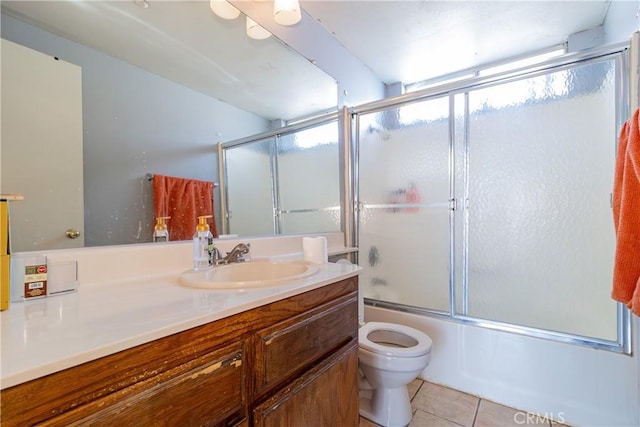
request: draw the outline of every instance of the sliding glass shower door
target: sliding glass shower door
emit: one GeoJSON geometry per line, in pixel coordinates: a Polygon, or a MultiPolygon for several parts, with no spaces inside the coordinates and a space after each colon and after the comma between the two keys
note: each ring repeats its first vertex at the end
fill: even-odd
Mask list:
{"type": "Polygon", "coordinates": [[[498,78],[483,80],[440,92],[435,90],[402,103],[357,112],[357,179],[359,264],[363,266],[362,289],[367,302],[415,312],[443,314],[458,320],[628,352],[628,313],[610,298],[614,237],[610,203],[617,132],[625,109],[623,101],[625,51],[616,51],[498,78]]]}
{"type": "Polygon", "coordinates": [[[273,207],[274,201],[274,195],[272,177],[272,155],[275,138],[271,137],[258,139],[251,143],[225,148],[222,153],[224,160],[224,177],[225,187],[220,190],[226,192],[226,206],[222,206],[228,224],[225,232],[242,235],[266,235],[274,233],[273,207]]]}
{"type": "Polygon", "coordinates": [[[610,200],[612,190],[616,135],[615,104],[615,59],[598,59],[585,64],[468,92],[469,109],[467,141],[468,165],[466,196],[469,201],[467,216],[468,278],[467,305],[459,308],[461,314],[505,322],[615,341],[617,337],[616,304],[609,296],[615,246],[610,200]]]}
{"type": "Polygon", "coordinates": [[[340,230],[340,199],[339,146],[338,142],[339,132],[337,120],[325,124],[282,136],[278,140],[276,152],[277,166],[278,209],[279,234],[311,233],[340,230]]]}
{"type": "Polygon", "coordinates": [[[406,305],[422,307],[437,311],[449,312],[449,201],[450,197],[449,156],[448,97],[441,97],[383,111],[360,115],[359,130],[359,250],[359,263],[366,267],[359,278],[365,297],[406,305]],[[430,114],[426,118],[415,113],[426,112],[430,114]]]}
{"type": "Polygon", "coordinates": [[[221,168],[221,180],[224,184],[221,195],[225,196],[222,210],[226,220],[226,232],[241,235],[261,235],[333,232],[341,230],[341,212],[339,130],[339,121],[335,118],[328,120],[283,130],[279,133],[273,132],[223,144],[220,151],[223,160],[221,168]]]}

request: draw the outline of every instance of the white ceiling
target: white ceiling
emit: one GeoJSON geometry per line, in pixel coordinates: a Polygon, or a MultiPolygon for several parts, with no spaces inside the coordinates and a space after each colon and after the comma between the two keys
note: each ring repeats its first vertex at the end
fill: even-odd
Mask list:
{"type": "Polygon", "coordinates": [[[550,47],[565,42],[570,34],[599,26],[603,23],[609,5],[608,1],[380,1],[303,1],[304,10],[316,19],[343,45],[370,68],[385,83],[412,83],[487,63],[550,47]]]}
{"type": "MultiPolygon", "coordinates": [[[[274,38],[258,41],[249,39],[244,32],[244,20],[225,21],[212,14],[207,1],[169,1],[149,0],[150,8],[140,8],[132,1],[3,1],[2,12],[98,50],[243,109],[271,119],[290,119],[334,109],[337,103],[335,76],[329,76],[286,45],[295,46],[297,41],[280,35],[285,44],[274,38]]],[[[362,0],[324,1],[302,0],[303,24],[310,19],[315,20],[383,83],[411,83],[486,63],[520,55],[565,42],[570,34],[602,25],[608,9],[609,1],[366,1],[362,0]]],[[[301,33],[291,32],[291,37],[300,37],[301,33]]]]}

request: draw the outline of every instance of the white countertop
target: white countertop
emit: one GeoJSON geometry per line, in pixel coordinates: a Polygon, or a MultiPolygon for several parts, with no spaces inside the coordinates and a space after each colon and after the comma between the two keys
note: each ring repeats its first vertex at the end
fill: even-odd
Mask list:
{"type": "Polygon", "coordinates": [[[319,272],[305,279],[272,287],[245,291],[218,291],[187,288],[178,284],[177,278],[182,271],[127,280],[108,281],[81,287],[76,293],[11,304],[10,309],[0,313],[1,343],[0,388],[6,388],[160,338],[198,326],[244,311],[314,289],[359,274],[360,267],[355,265],[328,263],[321,265],[319,272]]]}

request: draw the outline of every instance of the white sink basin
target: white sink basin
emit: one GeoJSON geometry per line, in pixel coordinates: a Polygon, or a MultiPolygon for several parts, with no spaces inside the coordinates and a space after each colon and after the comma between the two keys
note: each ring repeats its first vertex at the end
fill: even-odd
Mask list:
{"type": "Polygon", "coordinates": [[[216,289],[237,289],[256,288],[276,285],[281,283],[308,277],[319,271],[319,266],[301,261],[287,262],[258,262],[235,263],[214,267],[208,270],[202,271],[189,270],[180,275],[179,281],[182,285],[195,288],[216,289]]]}

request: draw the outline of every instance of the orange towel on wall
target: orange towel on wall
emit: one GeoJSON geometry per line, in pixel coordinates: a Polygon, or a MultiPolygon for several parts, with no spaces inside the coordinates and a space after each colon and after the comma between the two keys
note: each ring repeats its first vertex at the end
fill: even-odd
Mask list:
{"type": "Polygon", "coordinates": [[[171,217],[167,222],[167,227],[170,241],[192,239],[197,223],[197,216],[212,215],[208,222],[213,237],[218,237],[215,221],[213,199],[213,193],[214,183],[212,182],[159,175],[154,175],[153,180],[154,212],[155,217],[171,217]]]}
{"type": "Polygon", "coordinates": [[[627,305],[635,315],[640,316],[640,109],[624,124],[619,137],[614,181],[613,198],[613,212],[616,235],[616,250],[614,266],[612,298],[627,305]]]}

